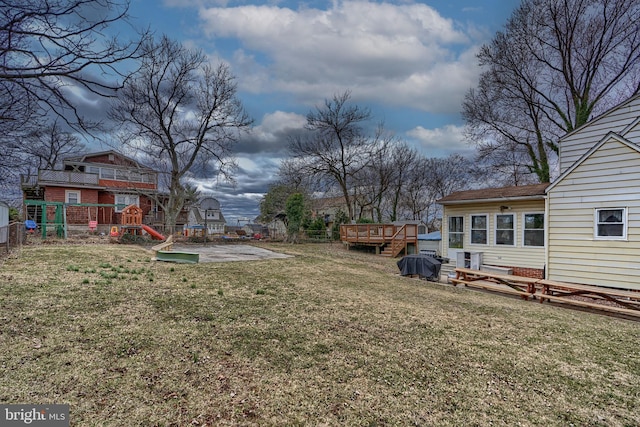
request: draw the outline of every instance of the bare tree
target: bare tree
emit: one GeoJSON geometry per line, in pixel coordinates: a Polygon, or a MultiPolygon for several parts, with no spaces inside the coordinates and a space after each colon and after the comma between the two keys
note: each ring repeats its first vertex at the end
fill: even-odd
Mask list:
{"type": "Polygon", "coordinates": [[[390,162],[390,166],[393,172],[388,194],[389,218],[392,222],[399,219],[399,207],[403,192],[409,182],[410,176],[410,172],[416,168],[421,158],[416,150],[403,143],[395,147],[391,155],[390,162]]]}
{"type": "Polygon", "coordinates": [[[524,0],[508,21],[504,31],[498,33],[490,44],[483,46],[479,54],[480,65],[484,68],[478,87],[468,93],[463,106],[463,113],[468,125],[467,130],[471,139],[484,150],[504,147],[528,158],[527,166],[540,182],[549,182],[551,178],[550,158],[559,152],[556,142],[560,136],[575,129],[588,121],[593,114],[603,110],[625,97],[638,93],[640,89],[640,41],[638,25],[640,18],[640,0],[524,0]]]}
{"type": "Polygon", "coordinates": [[[281,161],[277,174],[277,181],[276,185],[282,186],[291,189],[291,193],[299,192],[305,194],[311,194],[315,192],[328,192],[332,187],[332,183],[324,179],[319,179],[308,174],[306,170],[306,162],[293,158],[286,158],[281,161]]]}
{"type": "Polygon", "coordinates": [[[357,187],[361,189],[361,198],[367,201],[366,205],[371,207],[375,216],[374,220],[381,222],[387,219],[391,221],[397,220],[399,203],[402,192],[407,184],[407,174],[418,157],[416,150],[410,147],[404,142],[379,130],[377,139],[378,143],[371,155],[371,161],[357,178],[357,187]]]}
{"type": "Polygon", "coordinates": [[[331,100],[326,100],[323,108],[318,107],[307,115],[307,123],[306,127],[310,132],[309,137],[297,137],[292,140],[289,149],[292,156],[304,164],[304,170],[309,174],[324,179],[329,178],[338,186],[348,207],[348,213],[351,220],[355,219],[353,203],[352,184],[353,177],[368,164],[373,140],[366,136],[361,125],[371,117],[370,111],[355,105],[349,105],[351,92],[347,91],[339,95],[335,95],[331,100]]]}
{"type": "MultiPolygon", "coordinates": [[[[147,36],[146,32],[137,33],[134,40],[125,41],[122,36],[110,38],[105,35],[110,27],[129,24],[127,20],[129,0],[2,0],[0,4],[0,151],[0,186],[11,191],[17,184],[21,167],[32,160],[30,151],[33,135],[40,134],[43,128],[48,128],[52,116],[59,118],[62,125],[80,131],[92,129],[98,122],[85,118],[76,101],[77,94],[87,97],[113,96],[122,83],[123,76],[119,70],[123,62],[136,57],[142,40],[147,36]]],[[[19,192],[12,191],[12,197],[20,197],[19,192]]]]}
{"type": "Polygon", "coordinates": [[[227,65],[211,66],[201,51],[188,49],[165,36],[157,43],[146,44],[139,72],[129,78],[110,111],[110,117],[122,126],[122,142],[139,153],[143,153],[147,163],[164,172],[168,194],[167,199],[155,198],[165,213],[165,224],[170,230],[174,229],[177,217],[188,195],[186,181],[195,173],[205,176],[232,180],[232,174],[235,163],[232,154],[232,147],[237,142],[240,132],[247,129],[252,123],[238,98],[235,79],[227,65]]]}
{"type": "Polygon", "coordinates": [[[123,43],[120,37],[105,38],[105,30],[114,24],[126,21],[129,5],[129,0],[3,0],[0,4],[0,98],[4,106],[0,109],[0,123],[7,125],[23,123],[35,114],[57,114],[69,123],[84,127],[88,124],[72,100],[68,89],[72,87],[99,96],[112,96],[121,85],[119,77],[123,77],[117,67],[125,60],[136,57],[141,41],[147,34],[140,34],[141,38],[123,43]]]}
{"type": "Polygon", "coordinates": [[[84,149],[84,145],[74,133],[64,131],[58,122],[54,121],[50,126],[39,129],[26,136],[25,141],[27,142],[22,149],[22,153],[26,164],[32,167],[32,171],[36,171],[39,169],[54,169],[59,166],[62,159],[68,156],[76,154],[84,149]]]}
{"type": "Polygon", "coordinates": [[[428,159],[424,157],[420,157],[406,172],[406,176],[405,181],[399,202],[399,208],[404,211],[402,217],[406,219],[426,221],[426,214],[429,207],[434,201],[434,197],[431,190],[426,172],[428,167],[428,159]]]}
{"type": "Polygon", "coordinates": [[[399,200],[399,216],[408,219],[419,220],[428,225],[431,230],[437,228],[436,223],[441,213],[437,200],[453,192],[469,188],[470,183],[481,179],[481,174],[475,170],[473,161],[458,154],[454,154],[444,158],[438,158],[416,157],[407,167],[405,174],[404,183],[399,200]]]}
{"type": "MultiPolygon", "coordinates": [[[[522,150],[521,145],[507,139],[502,139],[502,144],[483,144],[479,146],[475,162],[476,165],[484,167],[486,177],[482,180],[491,186],[514,186],[532,184],[538,182],[538,176],[530,169],[530,158],[526,151],[522,150]]],[[[555,163],[550,160],[549,165],[552,171],[555,163]]]]}
{"type": "Polygon", "coordinates": [[[477,177],[474,168],[474,163],[473,161],[458,154],[453,154],[445,158],[431,158],[427,159],[424,167],[424,173],[435,201],[454,192],[469,188],[471,182],[476,181],[477,177]]]}

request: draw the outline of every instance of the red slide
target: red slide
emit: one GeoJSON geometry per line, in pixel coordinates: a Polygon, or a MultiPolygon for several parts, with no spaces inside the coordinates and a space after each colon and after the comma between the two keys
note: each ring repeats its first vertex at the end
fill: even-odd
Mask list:
{"type": "Polygon", "coordinates": [[[166,238],[161,234],[152,228],[148,226],[143,224],[141,228],[145,231],[155,239],[158,240],[165,240],[166,238]]]}

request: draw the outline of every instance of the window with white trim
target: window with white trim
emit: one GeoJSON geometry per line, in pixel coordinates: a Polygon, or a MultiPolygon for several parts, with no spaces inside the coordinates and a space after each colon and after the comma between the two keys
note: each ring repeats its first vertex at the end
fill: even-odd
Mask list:
{"type": "Polygon", "coordinates": [[[487,215],[471,215],[471,244],[487,244],[487,234],[488,220],[487,215]]]}
{"type": "Polygon", "coordinates": [[[544,213],[523,213],[523,246],[528,247],[544,247],[544,213]]]}
{"type": "Polygon", "coordinates": [[[495,227],[495,244],[503,246],[515,246],[515,218],[514,214],[496,214],[495,227]]]}
{"type": "Polygon", "coordinates": [[[81,203],[81,199],[80,195],[81,195],[80,191],[65,190],[65,201],[66,203],[75,204],[81,203]]]}
{"type": "Polygon", "coordinates": [[[139,207],[139,195],[127,194],[115,194],[115,201],[116,207],[115,212],[120,212],[127,206],[133,204],[139,207]]]}
{"type": "Polygon", "coordinates": [[[627,208],[606,208],[604,209],[595,209],[595,237],[599,239],[608,240],[619,240],[626,239],[627,235],[627,208]]]}
{"type": "Polygon", "coordinates": [[[464,226],[464,218],[461,216],[450,216],[449,219],[449,248],[459,249],[463,248],[464,226]]]}

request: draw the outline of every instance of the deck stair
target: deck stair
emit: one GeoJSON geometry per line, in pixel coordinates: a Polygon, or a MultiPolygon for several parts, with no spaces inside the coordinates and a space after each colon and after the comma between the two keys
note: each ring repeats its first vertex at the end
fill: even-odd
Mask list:
{"type": "Polygon", "coordinates": [[[382,256],[391,257],[393,258],[397,256],[405,249],[406,245],[406,226],[402,226],[394,235],[391,240],[384,248],[381,253],[382,256]]]}
{"type": "Polygon", "coordinates": [[[350,246],[365,246],[376,247],[376,250],[380,255],[390,257],[396,257],[404,251],[405,254],[409,253],[412,247],[416,254],[418,250],[418,224],[342,224],[340,230],[342,242],[350,246]]]}

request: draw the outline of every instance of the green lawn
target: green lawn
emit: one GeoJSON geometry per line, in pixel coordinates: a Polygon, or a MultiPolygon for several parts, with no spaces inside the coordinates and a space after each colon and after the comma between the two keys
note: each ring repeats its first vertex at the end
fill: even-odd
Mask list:
{"type": "Polygon", "coordinates": [[[26,245],[18,257],[7,259],[0,268],[0,358],[1,364],[0,403],[69,403],[72,426],[302,425],[393,426],[397,425],[448,426],[494,425],[515,426],[640,426],[640,323],[576,310],[400,277],[394,260],[345,250],[339,245],[263,245],[274,250],[294,254],[294,258],[261,261],[187,265],[151,262],[151,252],[132,245],[26,245]]]}

